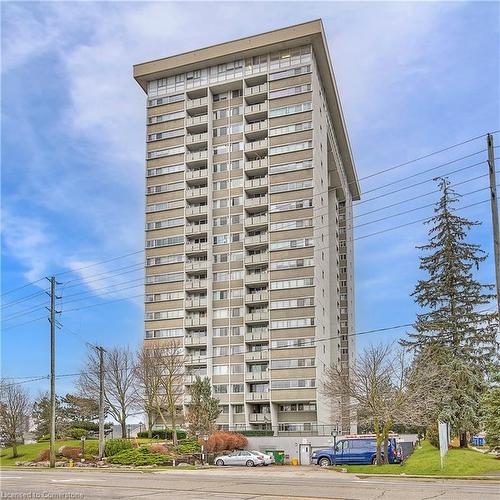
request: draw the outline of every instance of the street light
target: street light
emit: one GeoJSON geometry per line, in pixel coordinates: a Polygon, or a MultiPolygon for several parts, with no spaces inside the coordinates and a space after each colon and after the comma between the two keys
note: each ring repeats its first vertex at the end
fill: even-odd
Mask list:
{"type": "MultiPolygon", "coordinates": [[[[209,437],[206,433],[203,437],[204,445],[202,445],[202,463],[203,461],[204,451],[206,448],[209,437]]],[[[208,452],[207,454],[207,463],[208,461],[208,452]]]]}
{"type": "Polygon", "coordinates": [[[334,457],[334,466],[336,463],[336,442],[338,434],[338,431],[336,427],[334,430],[332,430],[331,434],[333,438],[334,457]]]}

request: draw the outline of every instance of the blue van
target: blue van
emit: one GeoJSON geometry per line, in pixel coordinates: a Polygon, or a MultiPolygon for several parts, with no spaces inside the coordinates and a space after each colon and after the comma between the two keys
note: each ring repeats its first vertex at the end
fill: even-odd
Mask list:
{"type": "MultiPolygon", "coordinates": [[[[335,449],[333,447],[314,451],[311,456],[311,462],[324,467],[335,465],[359,464],[363,465],[376,463],[376,452],[377,446],[376,439],[371,438],[363,438],[343,439],[338,442],[335,449]]],[[[399,448],[394,437],[390,437],[389,442],[388,452],[389,463],[400,463],[402,458],[401,450],[399,448]]]]}

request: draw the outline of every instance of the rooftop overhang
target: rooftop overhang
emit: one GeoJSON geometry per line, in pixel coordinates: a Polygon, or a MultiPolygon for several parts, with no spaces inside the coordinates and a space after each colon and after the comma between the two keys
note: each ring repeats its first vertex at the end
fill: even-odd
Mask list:
{"type": "Polygon", "coordinates": [[[168,57],[133,65],[133,77],[146,92],[148,81],[231,61],[237,58],[245,58],[260,54],[265,51],[279,51],[303,45],[312,44],[329,108],[330,114],[352,197],[355,201],[360,199],[360,188],[339,96],[323,26],[321,20],[316,20],[300,24],[192,51],[168,57]]]}

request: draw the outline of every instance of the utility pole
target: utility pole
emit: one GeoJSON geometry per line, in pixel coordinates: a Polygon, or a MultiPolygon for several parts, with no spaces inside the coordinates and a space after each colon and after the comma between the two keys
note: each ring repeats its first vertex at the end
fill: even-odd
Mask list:
{"type": "Polygon", "coordinates": [[[496,188],[495,158],[494,155],[494,142],[492,134],[488,133],[487,136],[488,158],[491,206],[494,246],[495,268],[496,279],[497,301],[497,312],[500,313],[500,236],[499,229],[498,206],[496,188]]]}
{"type": "Polygon", "coordinates": [[[102,460],[104,456],[105,443],[104,434],[104,355],[105,349],[101,346],[95,346],[95,348],[99,353],[99,460],[102,460]]]}
{"type": "Polygon", "coordinates": [[[50,433],[49,460],[51,469],[55,467],[55,449],[56,427],[56,410],[55,377],[55,335],[56,321],[55,316],[57,312],[55,308],[56,298],[56,285],[58,284],[54,276],[47,278],[50,283],[50,316],[49,320],[50,324],[50,433]]]}

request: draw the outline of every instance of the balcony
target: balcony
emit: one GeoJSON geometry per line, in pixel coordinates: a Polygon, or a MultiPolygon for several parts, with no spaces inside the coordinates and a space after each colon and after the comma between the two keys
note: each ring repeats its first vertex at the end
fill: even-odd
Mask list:
{"type": "Polygon", "coordinates": [[[267,245],[269,241],[269,237],[267,232],[265,232],[252,236],[245,236],[244,241],[244,243],[245,247],[258,246],[263,245],[267,245]]]}
{"type": "Polygon", "coordinates": [[[252,193],[267,193],[268,189],[268,175],[264,175],[266,176],[255,178],[245,180],[244,186],[246,191],[252,193]]]}
{"type": "Polygon", "coordinates": [[[248,283],[267,283],[269,280],[269,276],[267,272],[266,271],[264,272],[247,274],[245,278],[245,282],[248,283]]]}
{"type": "Polygon", "coordinates": [[[208,151],[206,150],[202,150],[204,151],[189,152],[185,154],[185,160],[186,164],[194,164],[206,162],[208,157],[208,151]]]}
{"type": "Polygon", "coordinates": [[[268,370],[263,372],[247,372],[245,376],[246,381],[265,381],[269,380],[269,374],[268,370]]]}
{"type": "Polygon", "coordinates": [[[186,216],[206,216],[208,211],[208,206],[206,205],[200,205],[196,206],[186,206],[185,213],[186,216]]]}
{"type": "Polygon", "coordinates": [[[191,243],[187,242],[185,246],[185,253],[202,253],[207,252],[208,248],[208,242],[195,243],[191,243]]]}
{"type": "Polygon", "coordinates": [[[207,289],[207,285],[208,283],[206,279],[196,279],[192,280],[186,280],[185,285],[185,289],[188,290],[200,290],[207,289]]]}
{"type": "Polygon", "coordinates": [[[269,301],[269,292],[267,291],[262,291],[258,292],[246,294],[245,298],[245,302],[248,303],[264,303],[269,301]]]}
{"type": "Polygon", "coordinates": [[[207,324],[207,317],[205,316],[195,316],[191,317],[186,317],[184,322],[184,326],[187,327],[193,327],[206,326],[207,324]]]}
{"type": "Polygon", "coordinates": [[[251,161],[246,161],[244,165],[246,172],[250,172],[253,174],[262,174],[267,173],[269,164],[268,158],[262,158],[258,159],[255,159],[251,161]]]}
{"type": "Polygon", "coordinates": [[[208,98],[206,97],[200,97],[202,98],[192,99],[188,99],[186,102],[186,107],[188,110],[200,113],[204,110],[206,110],[208,106],[208,98]]]}
{"type": "Polygon", "coordinates": [[[197,260],[193,261],[186,261],[185,264],[185,271],[206,271],[208,267],[208,261],[206,260],[197,260]]]}
{"type": "Polygon", "coordinates": [[[256,140],[254,141],[245,143],[245,153],[252,152],[257,152],[261,153],[263,152],[267,152],[268,145],[268,141],[267,138],[265,139],[256,140]]]}
{"type": "Polygon", "coordinates": [[[252,393],[247,393],[247,400],[252,401],[268,401],[270,398],[270,393],[268,392],[250,392],[252,393]]]}
{"type": "Polygon", "coordinates": [[[267,263],[269,258],[269,253],[267,252],[261,252],[261,253],[250,255],[245,256],[245,265],[249,265],[249,266],[258,264],[267,263]]]}
{"type": "Polygon", "coordinates": [[[269,200],[268,195],[252,197],[247,197],[245,200],[245,208],[264,208],[268,206],[269,200]]]}
{"type": "Polygon", "coordinates": [[[250,227],[267,226],[269,222],[269,216],[266,212],[264,215],[259,215],[248,217],[245,219],[245,223],[246,227],[250,227]]]}
{"type": "Polygon", "coordinates": [[[245,88],[245,97],[256,96],[264,94],[267,94],[268,90],[268,86],[267,82],[260,85],[257,85],[245,88]]]}
{"type": "Polygon", "coordinates": [[[208,187],[204,186],[205,187],[192,188],[188,188],[185,192],[185,196],[186,200],[199,200],[207,197],[208,193],[208,187]]]}
{"type": "Polygon", "coordinates": [[[184,363],[187,365],[203,365],[207,363],[207,355],[205,354],[203,355],[197,354],[193,355],[189,355],[185,357],[185,359],[184,363]]]}
{"type": "Polygon", "coordinates": [[[207,233],[208,229],[208,224],[206,223],[202,223],[204,224],[194,224],[186,225],[185,228],[185,234],[190,235],[203,234],[207,233]]]}
{"type": "Polygon", "coordinates": [[[192,127],[202,125],[204,125],[208,123],[208,115],[206,114],[202,114],[204,115],[200,115],[186,118],[186,127],[192,127]]]}
{"type": "Polygon", "coordinates": [[[256,132],[267,131],[268,127],[268,120],[263,120],[255,122],[246,124],[244,128],[245,134],[251,134],[252,132],[256,132]]]}
{"type": "Polygon", "coordinates": [[[248,323],[254,323],[268,322],[269,320],[269,311],[267,310],[263,310],[265,311],[262,311],[250,313],[245,314],[245,322],[248,323]]]}
{"type": "Polygon", "coordinates": [[[186,298],[185,303],[185,309],[203,309],[207,307],[207,298],[205,297],[203,298],[186,298]]]}
{"type": "Polygon", "coordinates": [[[271,421],[271,414],[269,413],[250,413],[249,417],[249,421],[252,423],[270,423],[271,421]]]}
{"type": "Polygon", "coordinates": [[[269,352],[268,350],[265,350],[261,351],[247,352],[245,355],[245,361],[262,361],[260,360],[268,361],[269,357],[269,352]]]}
{"type": "MultiPolygon", "coordinates": [[[[269,339],[269,332],[267,331],[262,331],[258,332],[247,332],[245,335],[245,341],[248,342],[255,342],[268,341],[269,339]]],[[[253,353],[247,353],[247,360],[249,354],[255,354],[253,353]]]]}
{"type": "Polygon", "coordinates": [[[186,145],[190,146],[191,145],[200,145],[204,143],[207,143],[208,139],[208,133],[204,133],[194,134],[186,136],[186,145]]]}
{"type": "Polygon", "coordinates": [[[199,179],[204,178],[208,176],[208,171],[207,167],[202,169],[192,170],[186,170],[186,180],[199,179]]]}
{"type": "Polygon", "coordinates": [[[195,335],[191,336],[186,336],[184,339],[184,346],[201,345],[206,345],[207,343],[207,337],[206,335],[202,336],[198,335],[195,335]]]}
{"type": "Polygon", "coordinates": [[[263,119],[267,117],[268,107],[268,102],[246,106],[245,107],[245,117],[251,117],[253,121],[261,118],[263,119]]]}

